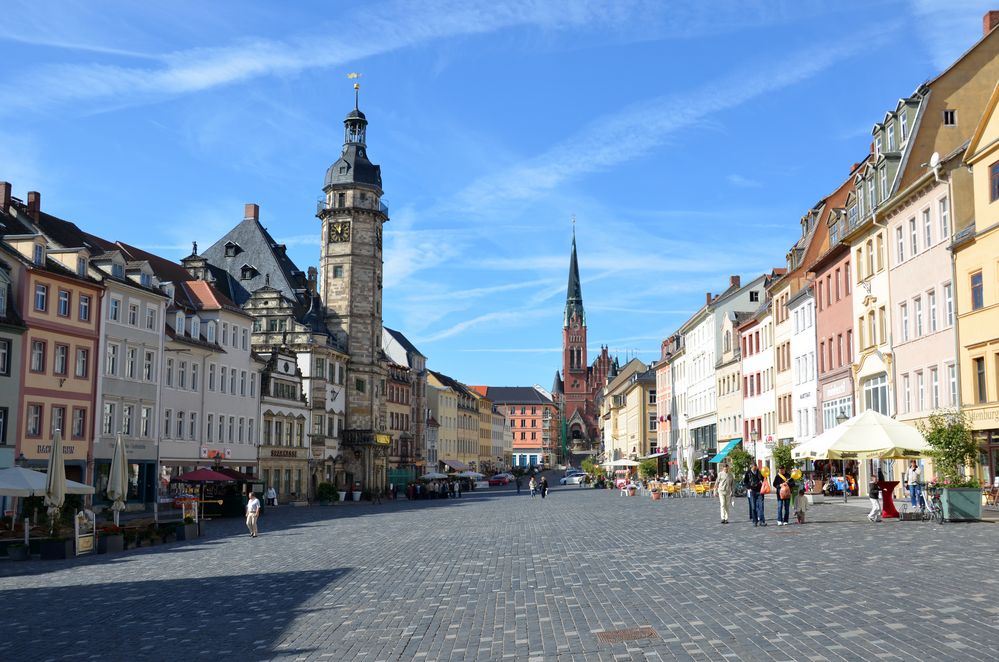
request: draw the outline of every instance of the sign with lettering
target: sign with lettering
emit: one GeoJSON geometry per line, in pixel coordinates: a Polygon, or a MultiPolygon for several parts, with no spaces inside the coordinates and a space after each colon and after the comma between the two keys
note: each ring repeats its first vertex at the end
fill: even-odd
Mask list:
{"type": "Polygon", "coordinates": [[[77,514],[74,520],[75,542],[76,555],[81,555],[95,552],[95,544],[96,516],[94,512],[86,509],[77,514]]]}
{"type": "Polygon", "coordinates": [[[297,451],[293,449],[271,449],[270,454],[271,457],[276,457],[297,458],[297,451]]]}

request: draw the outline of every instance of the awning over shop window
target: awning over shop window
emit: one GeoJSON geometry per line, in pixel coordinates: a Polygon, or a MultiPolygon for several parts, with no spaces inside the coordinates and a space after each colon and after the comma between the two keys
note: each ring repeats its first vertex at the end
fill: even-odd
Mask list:
{"type": "Polygon", "coordinates": [[[660,453],[655,453],[645,456],[640,459],[657,459],[661,457],[665,457],[670,454],[667,452],[658,452],[660,453]]]}
{"type": "Polygon", "coordinates": [[[469,471],[469,466],[462,462],[456,460],[450,459],[444,459],[440,461],[447,466],[459,471],[469,471]]]}
{"type": "Polygon", "coordinates": [[[714,457],[709,460],[709,463],[721,463],[735,447],[741,443],[742,439],[740,438],[730,440],[714,457]]]}

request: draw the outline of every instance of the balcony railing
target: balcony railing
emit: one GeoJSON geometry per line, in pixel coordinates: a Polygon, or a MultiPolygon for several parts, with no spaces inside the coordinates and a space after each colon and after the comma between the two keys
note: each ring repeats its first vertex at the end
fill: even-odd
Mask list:
{"type": "Polygon", "coordinates": [[[351,204],[347,204],[342,207],[328,204],[324,196],[317,199],[316,216],[321,216],[324,211],[335,209],[376,209],[388,217],[389,209],[388,201],[383,198],[377,199],[377,205],[374,204],[376,200],[373,196],[365,200],[356,200],[351,204]]]}

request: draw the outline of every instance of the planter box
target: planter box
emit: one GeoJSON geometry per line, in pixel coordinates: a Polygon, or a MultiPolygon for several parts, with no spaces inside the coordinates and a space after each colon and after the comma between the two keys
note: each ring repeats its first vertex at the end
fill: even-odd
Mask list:
{"type": "Polygon", "coordinates": [[[183,524],[176,529],[176,536],[178,541],[183,540],[194,540],[199,536],[198,524],[194,523],[190,524],[183,524]]]}
{"type": "Polygon", "coordinates": [[[124,551],[124,536],[120,534],[113,534],[109,535],[99,535],[97,543],[98,547],[98,554],[117,553],[124,551]]]}
{"type": "Polygon", "coordinates": [[[43,560],[57,560],[71,558],[73,557],[74,549],[72,540],[59,541],[53,540],[46,540],[41,542],[40,549],[40,555],[43,560]]]}
{"type": "Polygon", "coordinates": [[[819,503],[823,503],[825,498],[823,494],[819,493],[820,494],[806,494],[805,497],[808,504],[813,505],[819,503]]]}
{"type": "Polygon", "coordinates": [[[661,498],[661,493],[657,491],[653,491],[655,492],[651,492],[651,496],[652,500],[660,500],[661,498]]]}
{"type": "Polygon", "coordinates": [[[941,498],[944,519],[948,521],[977,521],[981,519],[982,498],[980,488],[943,488],[941,498]]]}
{"type": "Polygon", "coordinates": [[[362,492],[360,491],[353,491],[352,494],[352,499],[354,502],[358,502],[361,500],[362,492]]]}
{"type": "Polygon", "coordinates": [[[346,491],[338,491],[339,502],[345,502],[347,493],[346,491]]]}
{"type": "Polygon", "coordinates": [[[8,557],[13,561],[25,561],[29,559],[30,555],[30,551],[28,547],[23,545],[8,545],[7,550],[6,549],[8,557]]]}

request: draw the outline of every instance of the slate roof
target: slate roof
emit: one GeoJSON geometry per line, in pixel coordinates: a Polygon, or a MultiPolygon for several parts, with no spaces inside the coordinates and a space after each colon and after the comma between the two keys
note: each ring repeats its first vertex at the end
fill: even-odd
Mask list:
{"type": "Polygon", "coordinates": [[[575,233],[573,232],[568,283],[564,317],[564,326],[568,326],[570,318],[575,313],[585,326],[585,314],[582,298],[577,256],[575,233]]]}
{"type": "Polygon", "coordinates": [[[475,398],[475,394],[467,387],[463,384],[452,378],[442,373],[431,370],[429,372],[433,375],[443,384],[458,393],[466,397],[475,398]]]}
{"type": "Polygon", "coordinates": [[[258,220],[252,218],[245,218],[200,255],[209,262],[211,271],[221,289],[238,305],[244,305],[253,292],[269,283],[292,302],[302,304],[307,298],[308,285],[306,276],[287,255],[283,244],[278,244],[258,220]],[[242,280],[242,268],[244,264],[252,266],[256,273],[252,278],[242,280]],[[226,246],[231,243],[236,245],[235,256],[226,256],[226,246]]]}
{"type": "Polygon", "coordinates": [[[426,358],[406,337],[405,335],[398,331],[383,326],[383,330],[389,334],[401,345],[409,352],[420,356],[426,358]]]}
{"type": "Polygon", "coordinates": [[[533,387],[495,387],[489,386],[487,389],[486,397],[494,403],[498,405],[509,404],[553,404],[551,400],[546,397],[533,387]]]}
{"type": "Polygon", "coordinates": [[[552,390],[551,392],[554,394],[564,394],[563,381],[559,370],[556,370],[552,390]]]}

